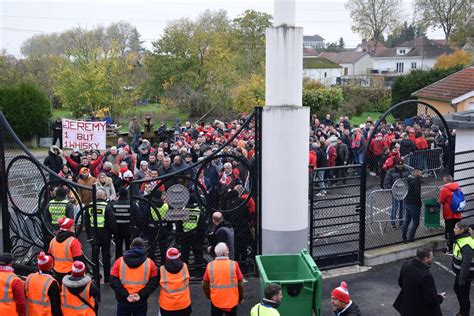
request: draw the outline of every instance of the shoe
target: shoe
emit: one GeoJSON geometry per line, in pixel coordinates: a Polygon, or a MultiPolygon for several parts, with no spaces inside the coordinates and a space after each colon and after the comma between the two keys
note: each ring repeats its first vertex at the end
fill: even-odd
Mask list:
{"type": "Polygon", "coordinates": [[[446,250],[445,255],[449,256],[453,256],[453,252],[451,251],[447,251],[446,250]]]}
{"type": "Polygon", "coordinates": [[[369,176],[376,176],[376,174],[377,173],[373,172],[368,173],[371,175],[369,176]]]}
{"type": "Polygon", "coordinates": [[[322,191],[316,194],[314,195],[318,197],[323,197],[325,195],[324,192],[325,191],[322,191]]]}

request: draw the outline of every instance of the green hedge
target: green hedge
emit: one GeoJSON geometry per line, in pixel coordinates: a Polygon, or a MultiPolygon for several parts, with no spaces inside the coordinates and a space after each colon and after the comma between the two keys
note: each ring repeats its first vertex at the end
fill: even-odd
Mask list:
{"type": "Polygon", "coordinates": [[[0,88],[0,109],[20,139],[24,141],[30,140],[33,136],[44,133],[48,130],[48,122],[51,115],[51,107],[50,102],[43,92],[31,83],[22,83],[14,86],[5,86],[0,88]]]}
{"type": "Polygon", "coordinates": [[[351,116],[357,116],[364,112],[385,112],[390,106],[391,98],[390,91],[385,88],[380,88],[364,87],[352,85],[342,87],[343,98],[344,100],[342,105],[341,114],[351,116]]]}

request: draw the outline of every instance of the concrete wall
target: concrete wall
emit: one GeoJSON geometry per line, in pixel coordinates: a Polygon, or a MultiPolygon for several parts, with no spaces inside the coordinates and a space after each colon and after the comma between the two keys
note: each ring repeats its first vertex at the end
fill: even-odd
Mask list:
{"type": "MultiPolygon", "coordinates": [[[[470,104],[473,104],[474,102],[474,97],[472,97],[465,100],[464,101],[457,104],[457,112],[465,111],[470,110],[469,108],[470,104]]],[[[473,110],[473,108],[470,109],[473,110]]],[[[472,105],[471,106],[472,108],[472,105]]]]}
{"type": "Polygon", "coordinates": [[[434,64],[436,63],[436,59],[429,59],[415,58],[417,57],[411,58],[403,57],[391,57],[381,58],[383,57],[374,58],[373,65],[373,69],[379,70],[379,72],[386,71],[395,72],[397,68],[397,63],[402,62],[404,63],[404,73],[408,73],[412,70],[411,67],[412,62],[416,62],[416,69],[423,69],[425,70],[433,68],[434,64]]]}
{"type": "Polygon", "coordinates": [[[367,75],[368,73],[368,69],[372,69],[374,66],[374,62],[368,53],[354,63],[354,66],[353,75],[360,76],[367,75]]]}

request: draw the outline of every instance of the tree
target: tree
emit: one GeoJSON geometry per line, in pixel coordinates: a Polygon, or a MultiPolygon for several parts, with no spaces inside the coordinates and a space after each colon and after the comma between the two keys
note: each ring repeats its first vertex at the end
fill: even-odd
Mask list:
{"type": "Polygon", "coordinates": [[[265,106],[265,81],[264,77],[260,75],[254,74],[248,79],[241,80],[240,84],[235,88],[234,92],[232,108],[237,112],[251,112],[255,106],[265,106]]]}
{"type": "Polygon", "coordinates": [[[435,64],[434,68],[443,70],[448,69],[459,66],[463,67],[471,65],[472,61],[472,53],[461,50],[458,50],[451,54],[444,54],[438,57],[435,64]]]}
{"type": "Polygon", "coordinates": [[[338,44],[338,48],[342,50],[345,49],[345,43],[343,38],[341,37],[340,36],[338,44]]]}
{"type": "Polygon", "coordinates": [[[407,41],[411,41],[420,36],[425,36],[426,34],[424,29],[418,24],[413,23],[409,24],[405,21],[402,25],[394,29],[387,37],[385,44],[388,47],[394,47],[407,41]]]}
{"type": "Polygon", "coordinates": [[[15,132],[22,141],[30,140],[33,136],[44,133],[48,130],[48,121],[51,116],[50,103],[44,94],[36,87],[30,83],[21,83],[17,85],[5,85],[0,88],[0,111],[2,111],[15,132]]]}
{"type": "Polygon", "coordinates": [[[120,54],[119,44],[113,46],[111,50],[107,52],[101,51],[90,51],[90,58],[85,58],[82,51],[78,50],[76,54],[72,50],[70,53],[72,57],[71,60],[63,60],[59,66],[55,71],[55,92],[60,97],[64,107],[72,111],[77,117],[86,114],[91,115],[95,115],[100,111],[106,111],[111,112],[112,116],[117,117],[127,108],[132,106],[138,97],[136,87],[131,80],[131,74],[136,66],[133,56],[123,59],[120,54]]]}
{"type": "Polygon", "coordinates": [[[400,0],[349,0],[345,6],[348,9],[353,20],[352,26],[352,30],[356,33],[360,34],[363,38],[373,39],[375,42],[374,53],[376,51],[378,43],[386,32],[389,32],[398,26],[400,17],[400,0]]]}
{"type": "Polygon", "coordinates": [[[234,40],[234,46],[238,53],[238,64],[239,71],[249,78],[253,74],[264,75],[265,43],[265,30],[272,25],[272,16],[266,13],[253,10],[246,10],[243,14],[233,20],[233,25],[235,37],[234,40]]]}
{"type": "Polygon", "coordinates": [[[343,101],[342,90],[340,87],[327,87],[317,81],[308,79],[304,81],[303,94],[303,106],[309,106],[311,109],[311,113],[315,114],[319,117],[324,117],[327,113],[336,114],[340,107],[343,101]]]}
{"type": "Polygon", "coordinates": [[[471,13],[471,5],[470,0],[416,0],[415,5],[415,11],[419,14],[418,19],[424,26],[442,29],[445,35],[445,44],[447,47],[450,38],[454,32],[463,27],[467,18],[471,13]]]}

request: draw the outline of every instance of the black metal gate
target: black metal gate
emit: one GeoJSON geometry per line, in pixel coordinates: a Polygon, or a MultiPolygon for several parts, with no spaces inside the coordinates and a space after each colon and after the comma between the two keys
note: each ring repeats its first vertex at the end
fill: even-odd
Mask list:
{"type": "Polygon", "coordinates": [[[362,165],[346,165],[334,167],[317,169],[312,173],[310,181],[310,244],[311,254],[320,269],[362,263],[365,225],[364,221],[365,217],[365,202],[361,197],[365,195],[365,182],[361,173],[362,165]]]}

